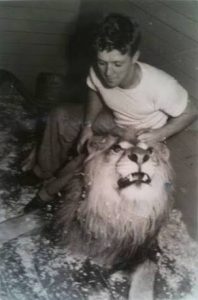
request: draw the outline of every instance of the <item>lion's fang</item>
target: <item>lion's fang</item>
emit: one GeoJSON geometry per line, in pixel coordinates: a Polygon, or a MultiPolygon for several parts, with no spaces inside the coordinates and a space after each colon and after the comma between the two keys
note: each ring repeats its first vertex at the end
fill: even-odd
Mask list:
{"type": "Polygon", "coordinates": [[[128,177],[127,175],[127,179],[131,182],[133,181],[133,177],[131,173],[128,177]]]}
{"type": "Polygon", "coordinates": [[[147,174],[144,174],[142,180],[144,181],[148,180],[148,178],[147,174]]]}

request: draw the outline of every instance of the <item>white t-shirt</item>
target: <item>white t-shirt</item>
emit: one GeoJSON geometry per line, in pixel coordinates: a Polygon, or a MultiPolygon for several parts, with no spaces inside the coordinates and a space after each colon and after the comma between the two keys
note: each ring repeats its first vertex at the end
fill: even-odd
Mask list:
{"type": "Polygon", "coordinates": [[[186,109],[188,98],[188,93],[174,78],[163,71],[147,64],[138,62],[141,69],[142,76],[139,84],[133,88],[125,89],[118,87],[112,88],[108,88],[104,86],[96,75],[96,74],[92,66],[86,81],[89,88],[99,93],[104,102],[113,112],[117,125],[121,127],[129,126],[133,126],[138,129],[141,128],[151,128],[153,129],[161,127],[165,125],[169,116],[175,117],[180,115],[186,109]]]}

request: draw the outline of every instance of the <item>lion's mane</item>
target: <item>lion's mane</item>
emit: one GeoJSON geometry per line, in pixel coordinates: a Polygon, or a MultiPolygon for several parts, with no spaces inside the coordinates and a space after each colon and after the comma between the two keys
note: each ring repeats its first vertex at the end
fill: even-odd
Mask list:
{"type": "Polygon", "coordinates": [[[55,217],[55,230],[59,233],[58,237],[64,242],[73,250],[77,252],[82,251],[95,258],[98,258],[106,263],[113,264],[121,259],[129,259],[135,256],[140,250],[149,248],[151,243],[158,233],[170,210],[172,199],[172,170],[169,161],[169,152],[167,148],[164,144],[158,144],[151,150],[139,145],[134,145],[128,142],[120,141],[116,138],[111,136],[106,137],[96,137],[89,143],[87,156],[82,162],[82,167],[74,171],[71,180],[66,185],[62,202],[55,217]],[[129,179],[129,184],[125,186],[121,186],[124,182],[129,179]],[[132,175],[136,179],[132,183],[132,175]]]}

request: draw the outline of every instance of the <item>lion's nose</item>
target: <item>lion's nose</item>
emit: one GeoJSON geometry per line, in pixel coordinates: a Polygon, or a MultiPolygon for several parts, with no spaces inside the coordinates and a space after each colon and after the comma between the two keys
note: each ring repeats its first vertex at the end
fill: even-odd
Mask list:
{"type": "Polygon", "coordinates": [[[131,161],[133,161],[137,163],[138,161],[138,156],[134,153],[133,153],[128,156],[131,161]]]}
{"type": "Polygon", "coordinates": [[[134,153],[134,152],[128,155],[128,156],[130,160],[138,164],[144,163],[144,162],[148,161],[150,157],[148,153],[144,154],[146,153],[142,154],[144,153],[134,153]]]}

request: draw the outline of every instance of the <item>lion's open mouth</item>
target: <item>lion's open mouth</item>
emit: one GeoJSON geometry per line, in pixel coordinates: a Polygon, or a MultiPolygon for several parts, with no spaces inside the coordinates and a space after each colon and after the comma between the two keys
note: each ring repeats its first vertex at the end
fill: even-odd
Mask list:
{"type": "Polygon", "coordinates": [[[148,174],[141,172],[134,172],[123,178],[120,178],[118,181],[118,185],[120,189],[127,187],[133,184],[139,185],[142,184],[149,184],[151,181],[151,179],[148,174]]]}

